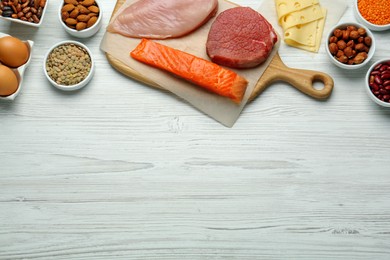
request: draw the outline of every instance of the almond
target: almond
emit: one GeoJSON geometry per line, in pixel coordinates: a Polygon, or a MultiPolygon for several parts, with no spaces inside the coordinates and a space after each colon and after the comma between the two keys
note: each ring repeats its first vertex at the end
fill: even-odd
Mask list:
{"type": "Polygon", "coordinates": [[[78,6],[78,1],[76,0],[65,0],[63,1],[67,4],[72,4],[76,6],[77,4],[78,6]]]}
{"type": "Polygon", "coordinates": [[[81,30],[85,29],[87,26],[88,25],[84,22],[78,22],[76,25],[76,30],[80,31],[81,30]]]}
{"type": "Polygon", "coordinates": [[[40,0],[40,2],[39,6],[42,8],[44,8],[46,4],[46,0],[40,0]]]}
{"type": "Polygon", "coordinates": [[[77,24],[77,20],[72,18],[67,18],[65,21],[66,24],[69,25],[76,25],[77,24]]]}
{"type": "Polygon", "coordinates": [[[77,7],[79,10],[81,14],[89,14],[90,12],[86,7],[82,5],[78,5],[77,7]]]}
{"type": "Polygon", "coordinates": [[[95,6],[90,6],[89,5],[88,10],[94,13],[99,13],[99,7],[95,6]]]}
{"type": "Polygon", "coordinates": [[[80,14],[82,15],[79,15],[77,16],[77,20],[80,22],[86,22],[90,19],[88,15],[80,14]]]}
{"type": "Polygon", "coordinates": [[[62,12],[62,20],[65,21],[68,17],[69,19],[69,13],[67,12],[62,12]]]}
{"type": "Polygon", "coordinates": [[[79,10],[80,9],[76,8],[69,14],[69,18],[70,17],[75,19],[79,14],[79,10]]]}
{"type": "Polygon", "coordinates": [[[73,4],[67,4],[63,6],[61,11],[64,12],[68,12],[72,11],[75,7],[73,4]]]}
{"type": "Polygon", "coordinates": [[[90,18],[87,23],[87,28],[88,28],[94,25],[96,22],[98,18],[95,16],[94,16],[90,18]]]}
{"type": "Polygon", "coordinates": [[[93,5],[95,2],[95,0],[83,0],[85,1],[81,2],[82,5],[86,7],[93,5]]]}

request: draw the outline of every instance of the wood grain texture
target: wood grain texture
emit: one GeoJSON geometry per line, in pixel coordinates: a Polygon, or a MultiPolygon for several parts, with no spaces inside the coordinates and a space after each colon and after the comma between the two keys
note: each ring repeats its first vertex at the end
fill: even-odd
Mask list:
{"type": "MultiPolygon", "coordinates": [[[[333,89],[334,83],[332,78],[325,73],[311,70],[301,70],[288,67],[284,64],[278,53],[274,55],[270,55],[269,59],[272,59],[269,65],[257,82],[249,99],[253,100],[275,81],[283,81],[288,83],[302,92],[316,99],[325,99],[329,97],[333,89]],[[313,86],[315,81],[319,81],[324,84],[324,88],[317,89],[313,86]]],[[[152,80],[147,76],[141,74],[137,71],[130,67],[129,67],[111,55],[106,52],[107,59],[110,64],[121,73],[142,83],[159,89],[164,89],[160,85],[152,80]]],[[[117,0],[111,18],[116,13],[126,0],[117,0]]]]}
{"type": "MultiPolygon", "coordinates": [[[[390,145],[390,110],[379,107],[370,100],[365,92],[363,78],[366,68],[356,71],[344,71],[333,66],[327,59],[323,47],[317,56],[282,45],[279,52],[286,66],[324,71],[333,77],[335,85],[332,95],[325,101],[320,102],[304,95],[284,83],[277,82],[247,106],[233,129],[224,127],[169,93],[150,88],[124,76],[111,67],[99,46],[104,30],[90,39],[80,40],[90,48],[96,59],[96,74],[88,86],[76,93],[65,93],[54,89],[44,77],[42,70],[43,57],[51,46],[59,41],[71,38],[59,27],[56,12],[61,1],[50,1],[42,28],[33,29],[0,21],[0,31],[35,41],[32,61],[26,72],[26,80],[20,95],[12,103],[0,101],[0,259],[129,259],[133,260],[166,259],[244,259],[378,259],[390,259],[390,145]]],[[[377,33],[377,50],[372,62],[388,54],[390,32],[377,33]]],[[[115,4],[111,1],[101,1],[105,28],[115,4]]],[[[260,1],[236,0],[237,4],[258,8],[260,1]]],[[[355,20],[350,7],[342,21],[355,20]]]]}

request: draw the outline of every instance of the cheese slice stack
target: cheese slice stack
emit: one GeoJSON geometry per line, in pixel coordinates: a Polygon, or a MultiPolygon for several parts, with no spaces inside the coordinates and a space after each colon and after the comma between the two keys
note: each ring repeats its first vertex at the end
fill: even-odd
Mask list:
{"type": "Polygon", "coordinates": [[[313,52],[318,52],[321,42],[327,11],[326,9],[321,7],[318,0],[275,0],[276,8],[278,16],[278,23],[283,28],[284,34],[284,41],[289,45],[298,48],[313,52]]]}

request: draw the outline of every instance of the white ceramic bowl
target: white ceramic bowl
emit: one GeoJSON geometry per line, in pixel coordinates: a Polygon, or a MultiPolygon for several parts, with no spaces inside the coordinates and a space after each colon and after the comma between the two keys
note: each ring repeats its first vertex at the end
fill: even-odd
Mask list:
{"type": "MultiPolygon", "coordinates": [[[[365,80],[365,84],[367,92],[370,98],[379,105],[383,106],[384,107],[390,107],[390,100],[387,102],[383,101],[376,96],[374,94],[372,89],[371,91],[370,83],[370,79],[371,73],[379,64],[388,63],[389,69],[387,70],[390,74],[390,58],[385,58],[387,59],[382,59],[374,63],[369,69],[366,75],[365,80]]],[[[385,81],[384,79],[383,83],[385,81]]],[[[389,93],[390,95],[390,90],[389,93]]]]}
{"type": "MultiPolygon", "coordinates": [[[[366,20],[362,15],[359,10],[358,5],[358,0],[354,0],[354,8],[353,6],[355,16],[358,21],[363,24],[371,30],[376,31],[380,31],[389,30],[390,28],[390,23],[385,25],[380,25],[374,24],[366,20]]],[[[388,11],[389,5],[388,7],[387,5],[387,13],[388,11]]],[[[373,0],[374,3],[375,0],[373,0]]]]}
{"type": "Polygon", "coordinates": [[[58,16],[60,23],[66,32],[75,37],[80,38],[88,38],[96,34],[100,29],[102,25],[103,12],[100,9],[98,1],[95,0],[96,5],[98,6],[100,10],[99,13],[98,18],[94,25],[88,28],[79,31],[75,29],[68,27],[62,19],[62,8],[64,4],[64,1],[61,1],[61,3],[59,7],[58,16]]]}
{"type": "Polygon", "coordinates": [[[63,41],[56,44],[49,50],[45,56],[44,62],[43,65],[43,70],[46,77],[53,86],[59,89],[66,91],[72,91],[77,90],[87,85],[92,78],[94,73],[95,67],[95,63],[91,52],[88,48],[88,47],[81,43],[76,41],[63,41]],[[59,46],[64,45],[66,44],[74,44],[81,47],[82,48],[87,52],[90,57],[91,61],[91,68],[87,77],[83,80],[77,84],[73,85],[62,85],[57,83],[49,76],[47,71],[46,68],[46,63],[49,56],[52,51],[59,46]]]}
{"type": "Polygon", "coordinates": [[[373,56],[375,52],[375,40],[374,36],[370,30],[365,26],[361,24],[354,22],[345,22],[347,23],[342,23],[337,25],[330,29],[330,30],[327,35],[326,42],[326,51],[329,58],[332,63],[341,68],[349,70],[359,69],[367,65],[373,56]],[[348,25],[352,25],[358,28],[363,28],[366,30],[367,36],[371,37],[372,41],[368,54],[368,57],[362,63],[358,64],[351,65],[340,62],[330,53],[329,48],[329,39],[333,34],[334,30],[339,29],[346,29],[348,25]]]}
{"type": "Polygon", "coordinates": [[[26,21],[20,20],[22,19],[8,17],[4,17],[0,15],[0,19],[17,23],[34,27],[40,27],[44,18],[48,4],[49,0],[46,0],[46,2],[44,8],[42,10],[41,18],[40,18],[38,23],[37,23],[26,21]]]}
{"type": "MultiPolygon", "coordinates": [[[[12,69],[15,73],[17,77],[19,84],[17,89],[16,92],[8,96],[0,96],[0,100],[4,100],[13,101],[19,94],[22,88],[22,86],[24,79],[24,73],[26,69],[29,65],[31,61],[32,51],[32,50],[34,43],[34,42],[29,40],[25,42],[28,46],[30,55],[26,63],[21,66],[17,68],[14,68],[12,69]]],[[[10,35],[6,34],[0,32],[0,38],[7,36],[9,36],[10,35]]]]}

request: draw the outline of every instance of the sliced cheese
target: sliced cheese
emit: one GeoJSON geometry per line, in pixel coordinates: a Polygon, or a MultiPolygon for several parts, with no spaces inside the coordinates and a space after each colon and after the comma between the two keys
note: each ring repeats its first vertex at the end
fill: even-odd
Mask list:
{"type": "Polygon", "coordinates": [[[295,27],[288,28],[288,29],[284,31],[284,38],[286,43],[290,45],[291,42],[311,46],[315,46],[316,44],[316,32],[318,24],[318,20],[316,20],[309,23],[303,25],[299,25],[295,27]]]}
{"type": "Polygon", "coordinates": [[[279,16],[279,25],[280,23],[280,19],[284,16],[290,13],[292,13],[301,10],[310,6],[318,4],[320,2],[317,0],[275,0],[276,7],[278,18],[279,16]]]}
{"type": "Polygon", "coordinates": [[[299,25],[303,25],[315,21],[324,17],[323,13],[320,6],[318,4],[311,6],[296,12],[291,13],[287,14],[280,20],[283,30],[286,30],[292,27],[298,26],[299,25]]]}
{"type": "Polygon", "coordinates": [[[290,46],[313,52],[318,52],[319,48],[320,48],[323,30],[325,23],[325,19],[327,12],[326,8],[322,8],[323,18],[317,20],[301,26],[297,28],[291,28],[285,31],[284,37],[284,41],[290,46]]]}

